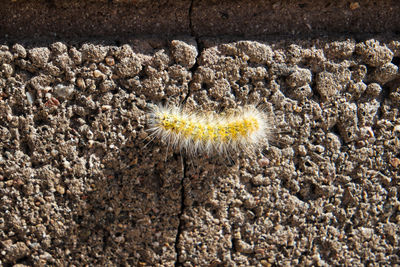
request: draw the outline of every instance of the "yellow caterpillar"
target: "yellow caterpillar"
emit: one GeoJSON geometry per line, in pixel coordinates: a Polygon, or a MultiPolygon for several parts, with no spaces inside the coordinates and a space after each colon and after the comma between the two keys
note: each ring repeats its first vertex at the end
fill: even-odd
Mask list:
{"type": "Polygon", "coordinates": [[[168,107],[156,106],[150,111],[149,118],[149,130],[151,134],[159,138],[165,142],[170,146],[193,155],[199,153],[227,155],[232,152],[236,152],[252,150],[259,146],[268,135],[270,127],[265,113],[259,110],[254,106],[247,106],[232,112],[219,114],[211,113],[189,112],[183,108],[179,107],[168,107]]]}

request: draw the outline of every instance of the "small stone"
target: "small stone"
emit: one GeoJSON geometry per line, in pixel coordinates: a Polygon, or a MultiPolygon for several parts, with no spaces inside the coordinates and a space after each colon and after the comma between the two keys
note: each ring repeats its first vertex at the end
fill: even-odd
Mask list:
{"type": "Polygon", "coordinates": [[[85,82],[83,78],[79,77],[76,81],[76,84],[79,88],[84,89],[86,86],[85,82]]]}
{"type": "Polygon", "coordinates": [[[26,92],[26,94],[27,100],[30,105],[32,105],[34,101],[34,99],[31,93],[30,92],[26,92]]]}
{"type": "Polygon", "coordinates": [[[102,105],[102,107],[101,107],[103,111],[106,111],[111,110],[112,106],[108,105],[102,105]]]}
{"type": "Polygon", "coordinates": [[[307,155],[307,150],[305,146],[303,145],[299,145],[297,149],[297,152],[299,156],[303,156],[307,155]]]}
{"type": "Polygon", "coordinates": [[[376,120],[376,116],[379,108],[380,108],[380,103],[376,99],[372,99],[369,101],[363,102],[358,104],[357,115],[358,113],[359,124],[362,125],[369,125],[369,126],[373,125],[375,120],[376,120]]]}
{"type": "Polygon", "coordinates": [[[183,67],[190,68],[196,63],[196,60],[198,53],[196,46],[188,44],[182,41],[177,40],[173,40],[171,43],[173,56],[175,60],[175,62],[183,66],[183,67]]]}
{"type": "Polygon", "coordinates": [[[255,63],[258,64],[270,64],[273,62],[273,58],[274,54],[270,46],[254,41],[241,41],[237,43],[237,48],[243,53],[249,56],[249,62],[255,63]]]}
{"type": "Polygon", "coordinates": [[[139,58],[135,57],[133,58],[124,58],[117,64],[116,65],[117,74],[118,74],[120,78],[134,77],[135,76],[142,70],[141,60],[139,58]]]}
{"type": "Polygon", "coordinates": [[[103,75],[104,74],[100,71],[98,70],[96,70],[93,72],[93,76],[96,78],[102,77],[103,75]]]}
{"type": "Polygon", "coordinates": [[[352,80],[356,81],[354,82],[359,82],[363,81],[367,73],[367,67],[364,65],[359,65],[353,68],[352,69],[351,74],[352,80]]]}
{"type": "Polygon", "coordinates": [[[259,166],[262,167],[268,166],[270,163],[269,159],[267,158],[261,158],[258,162],[259,166]]]}
{"type": "Polygon", "coordinates": [[[347,39],[349,40],[341,41],[337,41],[330,43],[327,44],[324,49],[327,56],[333,58],[346,58],[352,56],[355,50],[355,41],[353,40],[347,39]]]}
{"type": "Polygon", "coordinates": [[[16,57],[22,58],[26,58],[27,54],[26,50],[23,46],[19,44],[15,44],[14,46],[13,44],[12,50],[15,54],[16,57]]]}
{"type": "Polygon", "coordinates": [[[265,184],[266,180],[267,179],[263,176],[261,175],[257,175],[251,178],[251,180],[252,184],[256,186],[259,186],[265,184]]]}
{"type": "Polygon", "coordinates": [[[324,71],[317,75],[316,82],[316,88],[319,93],[323,99],[325,101],[329,99],[337,93],[341,87],[340,87],[336,81],[335,76],[331,73],[324,71]]]}
{"type": "Polygon", "coordinates": [[[7,78],[11,77],[14,72],[14,69],[12,65],[4,63],[1,67],[1,73],[5,76],[3,77],[7,78]]]}
{"type": "Polygon", "coordinates": [[[368,65],[375,67],[383,65],[391,62],[393,57],[393,52],[388,48],[386,46],[380,45],[379,41],[375,40],[372,39],[356,45],[356,51],[368,65]]]}
{"type": "Polygon", "coordinates": [[[390,158],[390,163],[393,167],[397,169],[400,164],[400,159],[398,158],[392,158],[391,160],[390,158]]]}
{"type": "Polygon", "coordinates": [[[270,267],[273,265],[267,261],[268,260],[262,259],[260,262],[263,267],[270,267]]]}
{"type": "Polygon", "coordinates": [[[60,42],[58,42],[51,44],[50,47],[53,53],[54,53],[58,55],[65,53],[66,53],[68,48],[67,47],[64,43],[60,42]]]}
{"type": "Polygon", "coordinates": [[[367,94],[372,97],[376,97],[380,94],[382,90],[381,86],[377,83],[372,83],[368,85],[366,89],[366,94],[367,94]]]}
{"type": "Polygon", "coordinates": [[[287,84],[291,87],[296,87],[303,86],[310,83],[312,80],[312,75],[310,70],[302,68],[297,68],[294,72],[289,75],[286,80],[287,84]]]}
{"type": "Polygon", "coordinates": [[[103,81],[100,85],[100,90],[103,92],[109,91],[114,89],[116,86],[115,82],[112,80],[107,80],[103,81]]]}
{"type": "Polygon", "coordinates": [[[252,246],[251,245],[247,243],[242,240],[236,240],[235,244],[235,248],[240,252],[245,253],[253,253],[253,249],[254,250],[252,246]]]}
{"type": "Polygon", "coordinates": [[[374,230],[372,228],[360,227],[359,230],[362,236],[366,239],[371,239],[374,233],[374,230]]]}
{"type": "Polygon", "coordinates": [[[109,56],[105,58],[105,61],[108,66],[113,66],[115,63],[115,61],[113,57],[109,56]]]}
{"type": "Polygon", "coordinates": [[[134,54],[134,53],[130,45],[126,44],[121,47],[117,48],[115,52],[114,51],[114,55],[118,60],[122,60],[124,58],[128,58],[133,56],[134,54]]]}
{"type": "Polygon", "coordinates": [[[391,63],[389,63],[376,68],[372,73],[372,79],[376,81],[381,84],[384,84],[396,78],[398,73],[398,67],[395,65],[391,63]]]}
{"type": "Polygon", "coordinates": [[[56,190],[59,194],[63,195],[65,192],[65,188],[59,185],[56,186],[56,190]]]}
{"type": "Polygon", "coordinates": [[[349,7],[351,10],[355,10],[359,8],[360,8],[360,6],[359,2],[351,2],[349,6],[349,7]]]}
{"type": "Polygon", "coordinates": [[[107,54],[108,50],[108,48],[104,46],[91,44],[84,44],[81,49],[82,53],[82,60],[85,60],[89,62],[99,63],[99,62],[103,61],[107,54]]]}
{"type": "Polygon", "coordinates": [[[351,93],[353,98],[353,99],[357,99],[363,94],[367,87],[367,85],[365,83],[361,82],[356,83],[352,81],[350,81],[348,88],[349,93],[351,93]]]}
{"type": "Polygon", "coordinates": [[[40,68],[44,68],[48,61],[50,56],[50,50],[46,47],[41,47],[37,48],[34,48],[29,50],[29,57],[32,62],[33,65],[40,68]]]}
{"type": "Polygon", "coordinates": [[[74,87],[73,85],[69,85],[67,86],[62,84],[58,84],[54,89],[54,94],[59,97],[67,99],[72,95],[74,91],[74,87]]]}
{"type": "Polygon", "coordinates": [[[0,64],[5,63],[11,63],[13,59],[13,58],[12,54],[8,51],[0,51],[0,64]]]}
{"type": "Polygon", "coordinates": [[[69,52],[71,58],[75,65],[80,65],[82,62],[82,53],[79,51],[74,47],[72,47],[69,52]]]}
{"type": "Polygon", "coordinates": [[[345,142],[349,142],[353,141],[357,138],[357,134],[359,130],[358,127],[357,106],[355,103],[342,103],[344,104],[340,106],[340,113],[338,126],[340,134],[345,142]]]}

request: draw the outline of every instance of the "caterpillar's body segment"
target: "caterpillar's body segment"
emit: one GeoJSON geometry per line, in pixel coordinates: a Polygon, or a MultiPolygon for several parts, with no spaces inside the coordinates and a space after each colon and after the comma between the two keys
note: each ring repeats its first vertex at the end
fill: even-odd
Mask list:
{"type": "Polygon", "coordinates": [[[222,155],[226,155],[231,152],[237,152],[241,150],[251,150],[262,143],[263,139],[267,136],[269,127],[266,114],[252,106],[248,106],[227,114],[205,113],[207,114],[188,112],[179,107],[163,107],[157,106],[150,112],[150,127],[149,131],[154,135],[160,138],[174,148],[178,148],[192,154],[200,153],[213,154],[217,153],[222,155]]]}

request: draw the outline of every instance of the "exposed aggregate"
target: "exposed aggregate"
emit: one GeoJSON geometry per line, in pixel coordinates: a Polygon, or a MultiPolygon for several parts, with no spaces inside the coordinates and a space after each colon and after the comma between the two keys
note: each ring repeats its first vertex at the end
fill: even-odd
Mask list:
{"type": "Polygon", "coordinates": [[[400,135],[400,79],[398,72],[400,41],[371,39],[357,42],[353,39],[267,42],[247,41],[227,42],[205,39],[198,44],[194,39],[166,41],[141,38],[116,47],[88,42],[80,45],[58,42],[42,47],[28,47],[20,44],[0,45],[0,265],[24,264],[37,266],[70,264],[76,266],[91,265],[174,266],[176,262],[184,266],[243,266],[344,265],[389,264],[399,263],[400,205],[399,199],[400,135]],[[235,156],[232,161],[215,157],[187,157],[171,150],[164,143],[149,140],[146,130],[146,115],[149,105],[162,103],[177,104],[183,102],[190,108],[207,111],[228,109],[256,103],[270,113],[276,134],[260,153],[235,156]]]}

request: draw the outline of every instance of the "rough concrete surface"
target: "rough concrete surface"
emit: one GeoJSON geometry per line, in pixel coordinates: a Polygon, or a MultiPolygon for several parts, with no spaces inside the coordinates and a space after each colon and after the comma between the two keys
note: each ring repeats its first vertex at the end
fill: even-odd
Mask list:
{"type": "Polygon", "coordinates": [[[120,37],[130,37],[134,35],[150,35],[165,36],[190,35],[198,37],[226,35],[230,36],[257,37],[291,35],[318,35],[396,33],[400,33],[400,3],[396,0],[375,1],[371,0],[356,1],[342,0],[285,0],[281,1],[273,0],[163,0],[156,1],[145,0],[0,0],[0,39],[30,41],[48,39],[82,38],[97,37],[102,40],[106,39],[117,42],[120,37]]]}
{"type": "MultiPolygon", "coordinates": [[[[399,73],[400,41],[393,34],[360,39],[349,36],[306,39],[284,38],[254,39],[189,36],[176,38],[144,37],[123,39],[118,43],[72,39],[34,44],[6,40],[0,47],[0,266],[265,266],[360,266],[393,265],[400,263],[400,172],[400,77],[399,73]],[[271,139],[253,153],[239,153],[228,158],[202,155],[192,157],[173,150],[166,144],[148,136],[146,113],[155,104],[180,105],[205,112],[222,111],[256,103],[269,114],[273,127],[271,139]]],[[[113,5],[129,1],[97,1],[113,5]]],[[[42,2],[60,7],[58,0],[42,2]]],[[[348,5],[350,11],[364,8],[360,6],[348,5]]],[[[16,5],[23,5],[24,1],[10,1],[16,5]]]]}

